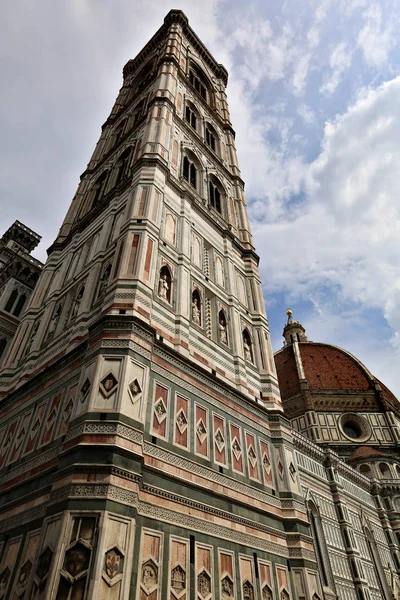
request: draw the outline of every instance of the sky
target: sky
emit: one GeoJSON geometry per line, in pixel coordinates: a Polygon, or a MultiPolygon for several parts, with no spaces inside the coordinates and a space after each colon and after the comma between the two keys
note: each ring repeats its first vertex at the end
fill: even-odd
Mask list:
{"type": "Polygon", "coordinates": [[[138,0],[26,0],[0,3],[0,64],[1,86],[0,119],[0,234],[17,218],[44,237],[34,256],[44,261],[57,232],[122,83],[122,66],[136,55],[161,24],[171,7],[184,10],[193,28],[218,61],[229,69],[228,100],[256,247],[274,350],[280,349],[286,308],[290,306],[311,340],[335,344],[352,352],[400,398],[400,379],[397,375],[400,358],[400,182],[400,79],[399,0],[249,0],[218,0],[186,1],[173,5],[161,0],[146,1],[138,0]]]}

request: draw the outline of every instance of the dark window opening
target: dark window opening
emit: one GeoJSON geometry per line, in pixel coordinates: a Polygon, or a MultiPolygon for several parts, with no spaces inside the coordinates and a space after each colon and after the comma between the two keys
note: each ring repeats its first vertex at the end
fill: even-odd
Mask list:
{"type": "Polygon", "coordinates": [[[205,100],[207,100],[207,95],[205,86],[201,82],[199,77],[191,70],[190,69],[189,76],[189,80],[191,84],[195,89],[202,97],[205,100]]]}
{"type": "Polygon", "coordinates": [[[219,190],[217,186],[210,181],[209,184],[209,197],[211,206],[216,209],[220,214],[221,212],[221,195],[219,190]]]}
{"type": "Polygon", "coordinates": [[[16,300],[18,295],[18,291],[14,289],[11,293],[9,298],[7,302],[5,307],[5,311],[10,312],[16,300]]]}
{"type": "Polygon", "coordinates": [[[188,106],[186,106],[185,117],[186,117],[186,121],[196,130],[197,126],[197,117],[193,110],[188,106]]]}
{"type": "Polygon", "coordinates": [[[188,157],[184,157],[183,164],[183,176],[196,190],[197,186],[197,170],[195,164],[189,161],[188,157]]]}
{"type": "Polygon", "coordinates": [[[208,127],[206,129],[206,142],[209,147],[214,151],[216,151],[216,139],[215,137],[208,127]]]}
{"type": "Polygon", "coordinates": [[[13,312],[14,316],[19,317],[24,307],[26,300],[26,295],[24,294],[22,294],[19,299],[13,312]]]}

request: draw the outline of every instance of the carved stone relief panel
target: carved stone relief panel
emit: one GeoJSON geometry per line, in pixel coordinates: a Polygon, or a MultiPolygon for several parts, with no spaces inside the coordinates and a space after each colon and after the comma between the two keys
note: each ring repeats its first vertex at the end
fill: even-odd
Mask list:
{"type": "Polygon", "coordinates": [[[261,600],[274,600],[273,587],[273,583],[272,566],[270,562],[258,559],[258,565],[259,577],[261,593],[261,600]]]}
{"type": "Polygon", "coordinates": [[[88,583],[96,530],[97,516],[86,516],[82,517],[73,517],[71,525],[71,532],[69,538],[69,542],[65,550],[58,587],[57,598],[73,598],[77,600],[84,600],[88,583]]]}
{"type": "Polygon", "coordinates": [[[259,480],[258,465],[257,447],[256,445],[254,436],[246,431],[245,435],[247,456],[247,465],[250,478],[255,480],[259,480]]]}
{"type": "Polygon", "coordinates": [[[196,562],[195,560],[196,568],[196,580],[195,584],[196,590],[196,597],[200,600],[210,600],[212,597],[212,592],[214,587],[213,582],[213,571],[212,567],[213,563],[213,551],[212,547],[197,543],[196,546],[196,562]]]}
{"type": "Polygon", "coordinates": [[[163,534],[146,529],[142,529],[140,558],[141,556],[141,563],[138,574],[140,586],[140,593],[137,598],[149,598],[152,600],[159,600],[161,596],[162,568],[163,534]]]}
{"type": "Polygon", "coordinates": [[[232,466],[233,470],[240,473],[244,473],[243,462],[243,446],[241,432],[240,428],[234,424],[230,422],[230,438],[231,442],[230,446],[231,450],[231,456],[232,466]]]}
{"type": "Polygon", "coordinates": [[[180,538],[173,536],[170,541],[170,558],[169,565],[170,571],[169,575],[170,579],[170,600],[188,600],[190,587],[189,576],[189,540],[180,538]]]}
{"type": "Polygon", "coordinates": [[[5,598],[9,588],[11,581],[11,579],[17,560],[22,539],[21,535],[8,541],[6,546],[2,560],[0,564],[0,597],[1,599],[5,598]]]}
{"type": "Polygon", "coordinates": [[[165,387],[157,382],[154,382],[153,414],[152,421],[152,433],[157,436],[166,439],[168,436],[168,427],[169,393],[169,389],[165,387]]]}
{"type": "Polygon", "coordinates": [[[139,420],[142,420],[144,416],[144,404],[146,396],[147,384],[147,369],[139,363],[131,359],[129,359],[127,367],[127,373],[126,378],[128,393],[123,395],[122,400],[122,405],[124,412],[130,416],[139,420]]]}
{"type": "Polygon", "coordinates": [[[110,513],[106,513],[103,523],[103,536],[101,540],[103,551],[103,560],[101,566],[101,577],[99,578],[97,573],[93,575],[96,581],[93,595],[100,600],[124,600],[124,598],[129,596],[129,590],[132,558],[131,551],[134,541],[134,529],[131,519],[110,513]]]}
{"type": "Polygon", "coordinates": [[[8,463],[11,463],[19,458],[23,447],[26,442],[30,420],[32,416],[32,410],[22,417],[16,434],[8,460],[8,463]]]}
{"type": "Polygon", "coordinates": [[[189,450],[189,403],[188,399],[180,395],[176,395],[175,400],[174,425],[174,443],[189,450]]]}
{"type": "Polygon", "coordinates": [[[33,573],[33,565],[35,560],[40,540],[41,529],[34,531],[27,534],[23,549],[15,577],[12,591],[10,595],[12,598],[14,593],[14,598],[23,598],[28,586],[31,577],[33,573]]]}
{"type": "Polygon", "coordinates": [[[219,415],[213,414],[213,429],[214,451],[214,461],[219,464],[226,465],[226,426],[225,419],[219,415]]]}
{"type": "Polygon", "coordinates": [[[234,553],[219,549],[218,554],[220,589],[220,596],[222,600],[233,600],[236,598],[235,579],[235,566],[234,553]]]}
{"type": "Polygon", "coordinates": [[[40,547],[34,568],[33,577],[32,593],[31,600],[37,600],[42,596],[47,585],[53,568],[53,557],[60,541],[60,532],[61,520],[60,516],[56,516],[47,520],[43,526],[44,534],[40,542],[40,547]]]}
{"type": "Polygon", "coordinates": [[[209,453],[209,445],[208,441],[209,437],[208,411],[205,407],[195,404],[195,450],[196,454],[204,457],[208,457],[209,453]]]}
{"type": "Polygon", "coordinates": [[[288,572],[286,567],[280,565],[276,565],[276,571],[278,584],[279,594],[279,600],[291,600],[291,596],[289,592],[290,586],[289,588],[289,583],[288,572]]]}
{"type": "Polygon", "coordinates": [[[75,412],[75,416],[79,416],[81,414],[86,411],[92,398],[96,391],[94,387],[95,376],[96,372],[97,361],[93,361],[87,365],[83,367],[80,379],[78,386],[78,399],[76,405],[75,412]]]}
{"type": "Polygon", "coordinates": [[[61,436],[65,434],[69,426],[69,424],[74,415],[77,400],[78,386],[77,384],[69,387],[65,396],[58,428],[58,436],[61,436]]]}
{"type": "Polygon", "coordinates": [[[18,424],[18,419],[8,425],[2,437],[2,441],[0,449],[0,468],[3,467],[6,462],[6,459],[10,451],[16,435],[18,424]]]}
{"type": "Polygon", "coordinates": [[[253,559],[247,556],[239,555],[239,566],[242,597],[243,600],[255,600],[256,596],[256,585],[254,571],[254,564],[253,559]]]}
{"type": "Polygon", "coordinates": [[[44,424],[41,435],[39,446],[42,446],[50,442],[53,438],[54,433],[57,420],[59,413],[59,408],[61,403],[62,393],[58,393],[52,400],[50,404],[49,408],[45,416],[44,424]]]}
{"type": "Polygon", "coordinates": [[[123,363],[122,359],[114,359],[104,358],[99,362],[98,377],[98,385],[97,392],[95,396],[94,405],[96,408],[103,409],[116,410],[118,406],[120,382],[123,363]]]}
{"type": "Polygon", "coordinates": [[[262,471],[263,481],[266,486],[270,487],[274,487],[272,467],[271,460],[270,448],[268,443],[260,439],[260,450],[262,471]]]}

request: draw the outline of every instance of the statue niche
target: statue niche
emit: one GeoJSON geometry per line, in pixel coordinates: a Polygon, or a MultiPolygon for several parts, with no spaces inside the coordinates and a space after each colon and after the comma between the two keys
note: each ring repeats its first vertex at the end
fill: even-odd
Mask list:
{"type": "Polygon", "coordinates": [[[202,325],[201,320],[201,299],[199,291],[195,289],[192,294],[192,302],[191,309],[192,317],[192,321],[199,326],[201,326],[202,325]]]}
{"type": "Polygon", "coordinates": [[[219,312],[218,319],[219,339],[221,343],[228,344],[227,329],[227,322],[224,310],[221,309],[219,312]]]}
{"type": "Polygon", "coordinates": [[[158,296],[163,299],[170,303],[171,303],[171,286],[172,280],[170,271],[167,266],[163,266],[160,271],[158,286],[158,296]]]}

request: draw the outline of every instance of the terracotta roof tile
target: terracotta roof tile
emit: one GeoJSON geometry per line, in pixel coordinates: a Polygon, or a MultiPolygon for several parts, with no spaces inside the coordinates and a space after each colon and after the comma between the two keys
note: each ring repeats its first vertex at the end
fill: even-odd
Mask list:
{"type": "Polygon", "coordinates": [[[384,456],[384,453],[376,449],[369,446],[364,445],[357,448],[350,457],[349,456],[348,462],[357,460],[357,459],[370,457],[377,456],[384,456]]]}
{"type": "Polygon", "coordinates": [[[319,390],[358,390],[362,391],[372,389],[372,385],[366,372],[358,362],[341,349],[326,344],[310,343],[301,343],[299,346],[304,370],[310,389],[319,390]]]}

